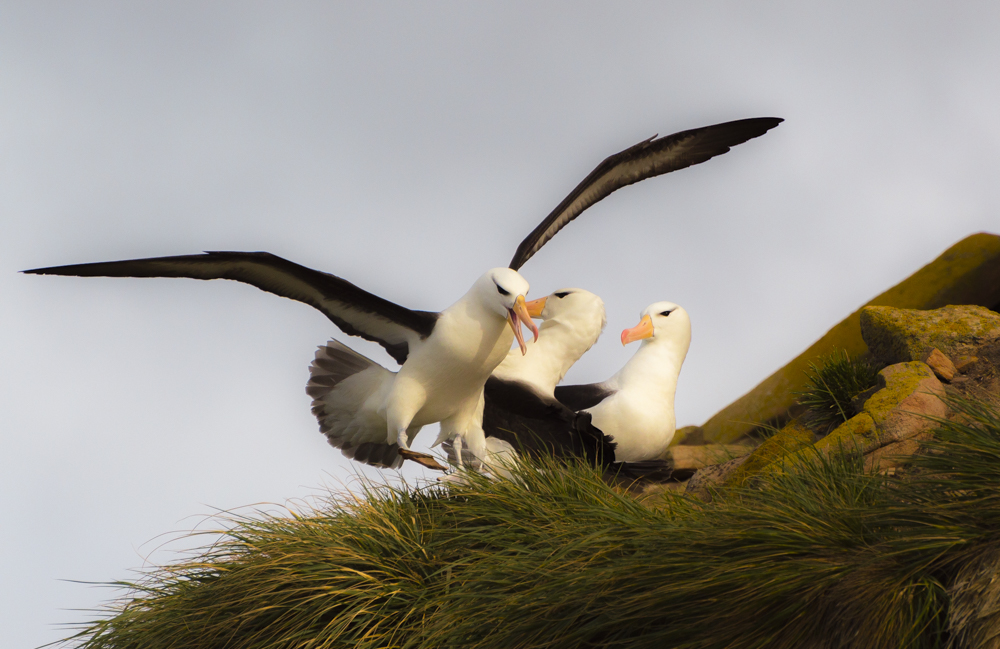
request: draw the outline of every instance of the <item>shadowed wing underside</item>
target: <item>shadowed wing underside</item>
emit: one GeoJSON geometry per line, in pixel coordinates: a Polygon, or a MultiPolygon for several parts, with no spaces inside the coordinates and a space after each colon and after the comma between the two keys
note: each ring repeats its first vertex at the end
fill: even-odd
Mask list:
{"type": "Polygon", "coordinates": [[[560,230],[589,207],[621,188],[648,178],[678,170],[701,163],[729,151],[732,147],[764,134],[779,124],[783,119],[767,117],[739,120],[680,132],[660,138],[653,137],[605,159],[522,241],[510,263],[510,268],[517,270],[560,230]]]}
{"type": "Polygon", "coordinates": [[[592,425],[589,413],[575,413],[557,400],[539,393],[529,385],[514,381],[505,380],[494,376],[489,378],[484,388],[485,407],[482,425],[487,436],[499,438],[509,443],[519,452],[535,456],[584,457],[596,466],[606,466],[615,461],[614,444],[610,438],[592,425]]]}
{"type": "Polygon", "coordinates": [[[605,387],[603,383],[578,385],[557,386],[554,391],[555,398],[569,409],[579,411],[594,407],[616,391],[605,387]]]}
{"type": "Polygon", "coordinates": [[[438,313],[410,310],[367,292],[339,277],[305,267],[266,252],[207,252],[203,254],[72,265],[28,270],[23,272],[34,274],[91,277],[96,276],[119,277],[178,277],[207,280],[228,279],[250,284],[262,290],[310,305],[322,312],[345,333],[379,343],[400,365],[405,361],[411,344],[430,335],[438,317],[438,313]]]}

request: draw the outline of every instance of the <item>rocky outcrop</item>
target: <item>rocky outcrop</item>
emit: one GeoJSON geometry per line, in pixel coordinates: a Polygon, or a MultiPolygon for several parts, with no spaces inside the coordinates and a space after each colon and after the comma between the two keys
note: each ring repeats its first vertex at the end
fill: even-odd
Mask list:
{"type": "Polygon", "coordinates": [[[761,476],[778,471],[800,457],[814,453],[856,453],[864,455],[866,469],[893,472],[906,462],[906,458],[920,450],[922,442],[930,439],[937,423],[948,416],[947,395],[1000,398],[1000,314],[978,306],[949,306],[932,310],[901,309],[888,307],[867,307],[861,311],[861,332],[872,357],[891,364],[879,371],[877,385],[857,396],[852,403],[857,414],[814,443],[812,432],[793,420],[745,457],[700,469],[689,481],[686,491],[707,500],[713,486],[742,486],[761,476]]]}
{"type": "Polygon", "coordinates": [[[943,399],[946,394],[941,383],[927,364],[920,362],[908,362],[888,366],[879,373],[879,389],[864,402],[862,411],[815,444],[817,449],[826,452],[832,452],[840,449],[857,450],[866,455],[883,447],[909,440],[933,428],[937,419],[947,416],[947,408],[943,399]]]}
{"type": "Polygon", "coordinates": [[[812,445],[815,437],[812,432],[797,422],[791,422],[765,441],[738,467],[725,478],[724,484],[728,486],[738,486],[744,484],[752,477],[760,473],[765,467],[781,462],[788,456],[812,445]]]}
{"type": "Polygon", "coordinates": [[[753,446],[746,444],[734,444],[728,445],[710,444],[702,445],[681,445],[670,447],[661,457],[669,463],[674,473],[683,472],[693,472],[704,467],[719,464],[748,454],[753,450],[753,446]]]}
{"type": "MultiPolygon", "coordinates": [[[[866,306],[889,306],[908,309],[935,309],[951,304],[977,305],[992,308],[1000,303],[1000,236],[982,233],[970,236],[951,247],[939,257],[900,283],[871,300],[866,306]]],[[[853,357],[864,353],[867,348],[861,334],[861,309],[848,316],[802,354],[766,379],[747,394],[725,408],[710,419],[701,427],[705,439],[714,442],[729,443],[750,432],[754,422],[774,422],[786,420],[795,402],[793,391],[803,389],[808,364],[838,348],[844,350],[853,357]]],[[[960,367],[962,359],[952,357],[953,364],[960,367]]],[[[921,358],[909,358],[905,360],[925,360],[921,358]]]]}
{"type": "Polygon", "coordinates": [[[983,307],[963,305],[959,306],[947,306],[932,310],[907,309],[875,306],[862,308],[860,316],[861,335],[872,355],[886,364],[930,360],[947,372],[954,373],[954,364],[950,359],[969,359],[986,342],[1000,337],[1000,314],[983,307]]]}
{"type": "Polygon", "coordinates": [[[936,422],[947,415],[944,387],[931,368],[923,362],[915,361],[888,366],[879,372],[879,385],[863,400],[862,411],[816,442],[812,432],[794,420],[769,438],[745,458],[700,470],[688,481],[687,492],[705,500],[710,499],[710,486],[741,486],[762,475],[779,471],[790,462],[818,451],[825,454],[844,453],[857,453],[865,455],[867,467],[882,470],[896,469],[904,459],[918,450],[920,441],[927,439],[936,422]]]}

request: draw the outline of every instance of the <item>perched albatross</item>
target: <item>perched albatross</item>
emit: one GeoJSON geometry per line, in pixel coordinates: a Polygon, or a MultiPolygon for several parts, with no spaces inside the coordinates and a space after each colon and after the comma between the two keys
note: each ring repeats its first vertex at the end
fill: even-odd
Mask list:
{"type": "MultiPolygon", "coordinates": [[[[347,409],[320,420],[334,427],[326,431],[329,440],[353,458],[380,466],[398,466],[400,455],[436,466],[432,457],[408,451],[408,444],[421,425],[441,421],[443,435],[466,437],[471,446],[482,447],[482,429],[475,422],[481,390],[491,372],[505,357],[513,339],[506,322],[520,336],[519,322],[534,326],[523,311],[528,284],[516,271],[562,228],[589,207],[620,188],[651,177],[699,164],[779,125],[781,118],[752,118],[684,131],[661,138],[650,138],[604,160],[521,242],[507,269],[493,269],[478,279],[466,295],[442,313],[411,310],[374,295],[336,276],[316,271],[265,252],[210,252],[203,254],[52,267],[23,271],[31,274],[130,277],[184,277],[198,279],[229,279],[248,283],[268,292],[309,304],[323,313],[345,333],[377,342],[402,366],[398,372],[374,379],[375,369],[365,375],[364,389],[353,381],[354,394],[337,402],[347,409]],[[371,442],[360,431],[375,430],[384,421],[385,425],[371,442]]],[[[325,381],[333,392],[345,378],[367,372],[371,367],[345,352],[323,361],[330,369],[314,381],[325,381]]]]}
{"type": "Polygon", "coordinates": [[[606,381],[594,384],[556,387],[555,396],[569,408],[591,414],[593,425],[611,438],[615,445],[615,456],[618,461],[637,462],[655,459],[667,448],[675,433],[674,399],[678,377],[691,341],[690,319],[686,311],[674,303],[664,301],[655,303],[644,309],[638,326],[622,331],[622,345],[642,340],[640,347],[622,369],[606,381]]]}

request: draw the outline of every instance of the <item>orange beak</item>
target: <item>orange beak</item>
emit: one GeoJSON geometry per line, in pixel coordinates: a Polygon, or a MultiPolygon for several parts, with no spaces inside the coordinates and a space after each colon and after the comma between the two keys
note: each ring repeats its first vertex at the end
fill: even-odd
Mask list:
{"type": "Polygon", "coordinates": [[[527,302],[525,305],[527,312],[531,318],[537,318],[541,317],[542,312],[545,306],[547,298],[543,297],[538,299],[527,302]]]}
{"type": "Polygon", "coordinates": [[[621,336],[621,340],[623,345],[639,340],[651,337],[654,332],[650,315],[644,315],[639,324],[632,328],[623,330],[621,336]]]}
{"type": "Polygon", "coordinates": [[[528,312],[523,295],[518,295],[515,301],[513,308],[509,309],[508,323],[511,327],[518,342],[522,355],[526,354],[527,349],[521,329],[521,323],[525,324],[533,333],[535,342],[538,339],[539,333],[528,312]]]}

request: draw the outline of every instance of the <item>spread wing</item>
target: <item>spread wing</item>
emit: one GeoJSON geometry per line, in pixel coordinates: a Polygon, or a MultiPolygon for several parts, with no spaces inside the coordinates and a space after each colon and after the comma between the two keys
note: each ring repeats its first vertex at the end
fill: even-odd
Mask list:
{"type": "Polygon", "coordinates": [[[305,303],[319,310],[346,334],[358,336],[379,343],[400,365],[405,361],[411,344],[430,335],[438,317],[438,313],[410,310],[367,292],[341,278],[305,267],[266,252],[207,252],[199,255],[177,256],[62,266],[22,271],[31,274],[75,276],[140,277],[180,277],[206,280],[227,279],[248,283],[270,293],[305,303]]]}
{"type": "Polygon", "coordinates": [[[762,135],[782,122],[782,118],[750,118],[684,131],[660,138],[653,137],[605,159],[522,241],[510,263],[510,268],[517,270],[560,230],[584,211],[618,189],[642,180],[698,164],[729,151],[731,147],[762,135]]]}

